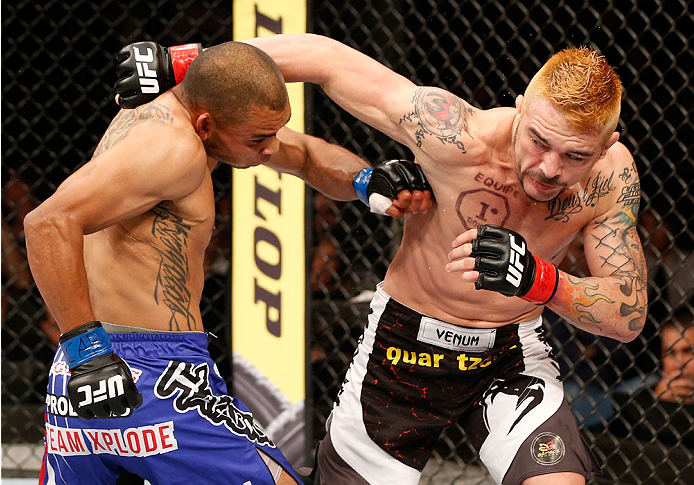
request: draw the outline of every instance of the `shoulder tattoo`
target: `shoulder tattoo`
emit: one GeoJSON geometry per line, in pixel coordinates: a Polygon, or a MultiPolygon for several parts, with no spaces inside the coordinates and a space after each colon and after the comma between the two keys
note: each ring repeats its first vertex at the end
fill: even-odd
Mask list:
{"type": "Polygon", "coordinates": [[[467,105],[459,98],[444,90],[436,88],[421,88],[416,91],[413,101],[414,111],[406,114],[399,120],[400,125],[405,121],[415,122],[419,127],[415,133],[417,146],[420,147],[427,136],[433,136],[445,144],[454,144],[464,153],[468,152],[461,137],[464,131],[471,139],[472,137],[468,130],[468,117],[474,115],[474,110],[471,106],[467,105]]]}
{"type": "Polygon", "coordinates": [[[151,103],[134,109],[122,109],[114,118],[110,124],[95,150],[93,157],[95,157],[116,144],[127,135],[131,128],[137,124],[144,122],[153,122],[163,124],[173,124],[173,115],[168,107],[156,103],[151,103]]]}

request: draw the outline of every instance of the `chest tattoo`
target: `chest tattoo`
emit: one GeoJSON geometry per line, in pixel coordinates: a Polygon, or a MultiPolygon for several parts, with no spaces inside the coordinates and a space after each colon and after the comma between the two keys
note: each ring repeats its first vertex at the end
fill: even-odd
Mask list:
{"type": "Polygon", "coordinates": [[[515,198],[519,197],[519,193],[516,187],[512,184],[505,184],[496,180],[492,176],[487,176],[479,171],[475,176],[474,180],[482,184],[486,187],[500,193],[505,194],[513,195],[515,198]]]}
{"type": "Polygon", "coordinates": [[[456,212],[466,230],[471,229],[483,224],[494,224],[503,226],[508,219],[511,213],[509,197],[520,197],[517,187],[510,183],[504,183],[479,171],[473,178],[476,184],[484,187],[460,192],[456,202],[456,212]]]}
{"type": "Polygon", "coordinates": [[[503,226],[510,216],[510,205],[506,195],[498,193],[486,188],[480,188],[461,192],[458,197],[456,203],[456,212],[463,225],[466,230],[471,229],[483,224],[494,224],[503,226]]]}
{"type": "Polygon", "coordinates": [[[553,220],[561,222],[568,222],[570,217],[580,212],[585,208],[590,207],[595,207],[600,199],[613,191],[617,188],[613,185],[614,171],[608,177],[600,172],[594,177],[589,178],[584,189],[580,191],[563,196],[559,195],[547,203],[549,213],[544,220],[553,220]]]}

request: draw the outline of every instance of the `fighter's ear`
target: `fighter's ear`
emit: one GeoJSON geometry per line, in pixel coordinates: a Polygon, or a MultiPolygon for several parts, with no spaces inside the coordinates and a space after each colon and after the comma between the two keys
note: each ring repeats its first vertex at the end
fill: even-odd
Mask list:
{"type": "Polygon", "coordinates": [[[524,99],[524,96],[522,95],[518,95],[515,101],[515,105],[517,110],[519,111],[521,110],[524,99]]]}
{"type": "Polygon", "coordinates": [[[214,129],[215,129],[215,125],[214,121],[209,113],[203,112],[197,116],[196,121],[196,132],[201,139],[201,140],[206,141],[209,137],[214,129]]]}
{"type": "Polygon", "coordinates": [[[609,148],[615,144],[618,140],[620,136],[620,132],[613,132],[610,136],[601,153],[600,158],[603,158],[606,154],[609,148]]]}

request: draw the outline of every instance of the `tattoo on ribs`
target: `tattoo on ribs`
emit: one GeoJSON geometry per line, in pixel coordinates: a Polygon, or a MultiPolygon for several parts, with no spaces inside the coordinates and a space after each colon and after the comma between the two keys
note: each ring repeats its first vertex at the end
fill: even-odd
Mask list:
{"type": "Polygon", "coordinates": [[[161,257],[154,293],[155,302],[160,305],[160,301],[170,309],[171,313],[169,324],[170,330],[193,330],[195,325],[195,319],[190,310],[191,300],[191,294],[187,286],[190,276],[187,251],[187,238],[191,226],[185,224],[178,215],[159,205],[151,209],[155,216],[152,225],[152,233],[161,244],[161,248],[155,248],[161,257]]]}
{"type": "Polygon", "coordinates": [[[414,122],[419,126],[415,133],[417,144],[420,148],[426,136],[434,136],[443,144],[453,144],[464,153],[468,152],[461,138],[463,131],[472,138],[468,130],[468,116],[474,115],[474,108],[465,105],[460,99],[445,91],[437,88],[422,88],[417,90],[413,99],[414,111],[406,114],[399,120],[400,125],[405,121],[414,122]]]}
{"type": "Polygon", "coordinates": [[[154,122],[164,124],[169,124],[173,123],[173,116],[168,107],[155,103],[151,103],[134,109],[122,109],[111,122],[107,130],[101,139],[94,153],[93,157],[95,157],[116,144],[125,137],[132,127],[141,122],[154,122]]]}

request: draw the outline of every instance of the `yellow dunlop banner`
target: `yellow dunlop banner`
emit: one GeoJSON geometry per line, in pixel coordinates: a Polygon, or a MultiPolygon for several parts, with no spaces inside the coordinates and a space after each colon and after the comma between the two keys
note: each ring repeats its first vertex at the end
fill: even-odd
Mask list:
{"type": "MultiPolygon", "coordinates": [[[[305,186],[303,180],[260,165],[250,169],[233,171],[232,212],[232,344],[234,367],[234,394],[241,399],[294,466],[302,465],[305,458],[307,430],[304,425],[304,401],[306,389],[305,297],[306,293],[305,234],[305,186]]],[[[302,33],[306,31],[306,0],[234,0],[233,5],[233,22],[234,40],[284,33],[302,33]]],[[[296,131],[304,132],[304,84],[288,84],[292,115],[288,127],[296,131]]]]}

